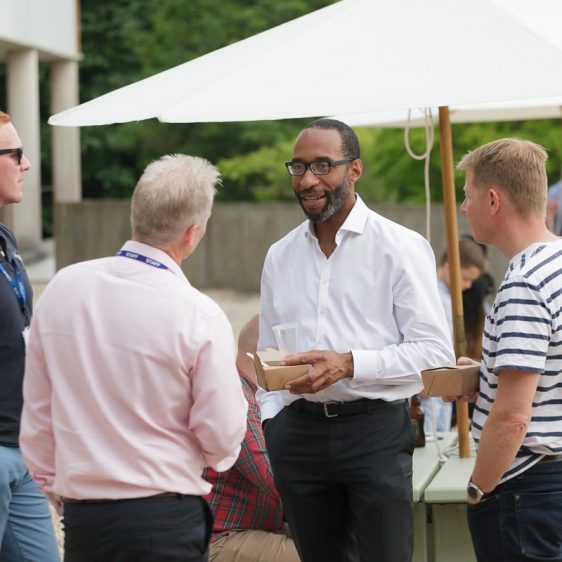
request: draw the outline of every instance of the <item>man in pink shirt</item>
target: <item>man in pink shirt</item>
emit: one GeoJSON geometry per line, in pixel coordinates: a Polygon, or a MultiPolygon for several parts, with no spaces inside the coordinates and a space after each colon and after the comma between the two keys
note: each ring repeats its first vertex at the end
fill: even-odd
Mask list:
{"type": "Polygon", "coordinates": [[[21,432],[21,447],[29,469],[53,503],[64,509],[65,562],[173,561],[206,562],[212,517],[203,498],[212,488],[201,476],[204,466],[223,472],[236,461],[245,434],[247,406],[235,365],[235,348],[231,326],[218,305],[192,287],[179,266],[203,238],[220,173],[204,159],[174,154],[148,165],[133,193],[131,219],[133,236],[115,256],[76,264],[61,270],[47,287],[38,304],[31,329],[24,382],[24,407],[21,432]]]}

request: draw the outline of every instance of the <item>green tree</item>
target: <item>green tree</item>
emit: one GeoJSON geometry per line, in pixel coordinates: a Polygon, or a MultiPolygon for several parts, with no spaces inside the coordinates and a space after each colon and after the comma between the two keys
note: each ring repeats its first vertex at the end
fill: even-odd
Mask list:
{"type": "MultiPolygon", "coordinates": [[[[80,101],[87,101],[114,89],[142,79],[330,4],[333,0],[167,0],[81,0],[81,18],[84,59],[80,63],[80,101]]],[[[292,191],[283,163],[290,158],[294,138],[306,119],[242,123],[164,124],[155,120],[81,129],[83,184],[84,197],[128,197],[144,167],[151,161],[166,153],[181,152],[203,156],[218,164],[224,177],[224,187],[219,193],[220,199],[260,201],[292,198],[292,191]]],[[[402,129],[356,129],[361,141],[364,172],[359,188],[365,197],[374,201],[423,202],[423,163],[411,159],[405,152],[402,129]]],[[[519,122],[454,125],[453,130],[454,156],[456,162],[466,152],[487,141],[506,136],[526,138],[542,144],[550,154],[547,168],[551,183],[559,179],[562,162],[562,125],[557,119],[519,122]]],[[[51,185],[50,128],[45,122],[49,111],[48,63],[41,63],[42,173],[44,186],[51,185]]],[[[430,168],[432,202],[442,200],[438,130],[430,168]]],[[[424,132],[415,128],[409,135],[415,152],[424,151],[424,132]]],[[[5,68],[0,66],[0,107],[5,107],[5,68]]],[[[459,175],[457,179],[457,198],[461,200],[463,178],[459,175]]]]}
{"type": "MultiPolygon", "coordinates": [[[[407,154],[404,144],[404,131],[400,129],[391,129],[362,127],[356,129],[360,141],[364,172],[358,188],[363,197],[375,202],[396,202],[421,203],[425,200],[424,183],[424,163],[413,159],[407,154]]],[[[225,186],[235,198],[247,198],[255,200],[272,200],[292,197],[283,162],[290,158],[293,136],[269,146],[231,158],[221,160],[219,164],[225,178],[225,186]]],[[[453,152],[455,164],[468,151],[482,144],[499,138],[511,136],[528,139],[543,145],[549,153],[547,168],[550,184],[560,179],[562,156],[562,127],[558,120],[535,120],[531,121],[453,125],[453,152]]],[[[431,202],[443,201],[442,187],[439,130],[435,134],[435,141],[430,161],[431,202]]],[[[415,153],[425,152],[425,132],[421,129],[412,129],[409,136],[411,146],[415,153]]],[[[463,199],[463,174],[456,174],[456,195],[459,202],[463,199]]]]}
{"type": "MultiPolygon", "coordinates": [[[[261,0],[257,3],[243,0],[171,0],[82,0],[82,32],[85,57],[80,67],[81,97],[84,101],[187,61],[329,4],[332,0],[261,0]]],[[[239,123],[184,124],[164,124],[152,120],[144,122],[82,129],[84,195],[88,197],[125,197],[130,195],[136,179],[148,162],[168,152],[182,152],[204,156],[214,162],[256,151],[293,137],[300,125],[294,121],[239,123]]],[[[228,189],[221,190],[219,197],[226,198],[254,199],[252,193],[242,186],[229,183],[228,189]]]]}

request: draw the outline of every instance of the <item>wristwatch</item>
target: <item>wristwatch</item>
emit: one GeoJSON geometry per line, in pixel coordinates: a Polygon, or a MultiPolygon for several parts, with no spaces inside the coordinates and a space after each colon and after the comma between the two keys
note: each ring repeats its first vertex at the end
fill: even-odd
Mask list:
{"type": "Polygon", "coordinates": [[[473,503],[479,503],[487,494],[476,484],[470,478],[467,488],[467,494],[473,501],[473,503]]]}

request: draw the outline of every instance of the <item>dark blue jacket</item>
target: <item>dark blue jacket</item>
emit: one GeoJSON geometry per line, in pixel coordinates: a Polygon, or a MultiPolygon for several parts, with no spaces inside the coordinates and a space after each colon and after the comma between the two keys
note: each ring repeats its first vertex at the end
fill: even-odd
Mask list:
{"type": "Polygon", "coordinates": [[[31,316],[32,306],[32,289],[22,261],[18,251],[14,235],[8,228],[0,223],[0,246],[6,256],[0,255],[0,263],[13,279],[15,279],[14,265],[22,272],[26,293],[26,306],[23,312],[16,295],[4,276],[0,271],[0,445],[7,446],[18,446],[18,442],[22,404],[22,388],[25,360],[25,346],[22,333],[31,316]]]}

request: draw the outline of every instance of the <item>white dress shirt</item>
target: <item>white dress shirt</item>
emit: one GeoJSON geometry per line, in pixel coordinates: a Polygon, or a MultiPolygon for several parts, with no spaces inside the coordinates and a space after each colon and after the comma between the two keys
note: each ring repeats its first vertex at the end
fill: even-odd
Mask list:
{"type": "Polygon", "coordinates": [[[263,419],[271,418],[286,405],[302,397],[311,401],[349,401],[361,398],[392,400],[409,397],[422,389],[420,370],[455,363],[449,329],[438,294],[434,257],[431,247],[422,236],[376,214],[357,196],[356,203],[336,235],[336,249],[328,259],[322,252],[311,221],[306,221],[272,246],[267,254],[262,275],[259,349],[277,347],[271,326],[289,321],[298,323],[299,351],[328,350],[353,353],[354,378],[344,379],[316,394],[294,395],[286,391],[269,392],[257,391],[263,419]]]}
{"type": "Polygon", "coordinates": [[[441,301],[447,321],[449,329],[451,336],[453,335],[453,326],[452,303],[450,289],[444,282],[439,280],[438,283],[438,288],[441,301]]]}
{"type": "Polygon", "coordinates": [[[161,263],[168,269],[160,269],[134,259],[116,256],[76,264],[59,271],[41,296],[31,326],[24,381],[24,404],[20,441],[26,464],[44,491],[79,499],[111,499],[141,497],[167,492],[204,495],[212,488],[201,476],[205,466],[224,472],[236,461],[245,432],[247,405],[235,365],[235,347],[231,325],[218,305],[191,286],[177,263],[165,253],[145,244],[129,241],[122,248],[161,263]]]}

